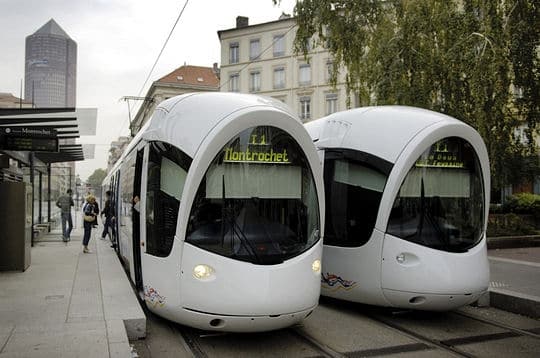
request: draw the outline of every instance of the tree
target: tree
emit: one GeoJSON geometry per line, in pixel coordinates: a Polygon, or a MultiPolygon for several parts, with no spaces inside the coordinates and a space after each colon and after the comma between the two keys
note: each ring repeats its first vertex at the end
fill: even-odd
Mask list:
{"type": "Polygon", "coordinates": [[[88,178],[86,182],[91,185],[91,187],[95,188],[99,188],[107,174],[106,170],[104,169],[99,168],[94,171],[88,178]]]}
{"type": "Polygon", "coordinates": [[[335,82],[340,65],[346,69],[346,82],[348,94],[354,93],[363,105],[401,104],[425,108],[448,114],[465,122],[476,128],[486,142],[491,164],[493,186],[498,189],[508,184],[517,184],[525,178],[532,179],[539,171],[534,135],[539,121],[540,91],[539,49],[540,45],[540,6],[535,0],[509,0],[495,1],[473,0],[407,0],[381,1],[303,0],[296,3],[295,11],[298,27],[295,43],[296,52],[307,54],[306,39],[313,38],[316,43],[327,47],[333,59],[335,82]],[[513,133],[519,124],[527,124],[527,140],[524,144],[513,133]]]}

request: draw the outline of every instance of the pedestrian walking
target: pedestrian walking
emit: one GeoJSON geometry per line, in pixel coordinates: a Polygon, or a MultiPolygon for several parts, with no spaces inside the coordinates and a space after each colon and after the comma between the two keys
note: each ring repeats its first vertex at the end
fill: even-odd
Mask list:
{"type": "Polygon", "coordinates": [[[97,220],[97,217],[99,213],[99,210],[97,206],[96,200],[94,196],[90,194],[87,196],[85,205],[83,207],[83,225],[84,229],[83,242],[83,253],[90,253],[90,250],[88,249],[88,245],[91,235],[91,231],[94,224],[97,220]]]}
{"type": "Polygon", "coordinates": [[[72,190],[68,189],[65,195],[61,195],[56,201],[56,205],[61,211],[62,236],[64,242],[70,241],[70,235],[73,228],[73,224],[71,212],[71,208],[74,204],[72,197],[72,190]]]}
{"type": "Polygon", "coordinates": [[[111,199],[112,192],[109,190],[105,192],[106,198],[103,210],[101,212],[101,216],[105,216],[104,227],[102,234],[102,240],[109,234],[111,240],[112,242],[112,237],[109,233],[109,230],[114,230],[114,225],[113,225],[115,218],[114,213],[114,209],[112,204],[111,199]]]}

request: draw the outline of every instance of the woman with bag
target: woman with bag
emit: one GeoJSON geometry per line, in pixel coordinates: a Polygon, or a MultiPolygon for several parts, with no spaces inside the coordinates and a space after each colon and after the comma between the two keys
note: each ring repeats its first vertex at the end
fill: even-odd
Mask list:
{"type": "Polygon", "coordinates": [[[99,213],[96,203],[96,198],[91,194],[87,196],[85,205],[83,207],[83,224],[84,228],[83,245],[83,253],[90,253],[90,250],[88,248],[88,244],[90,239],[92,227],[99,213]]]}

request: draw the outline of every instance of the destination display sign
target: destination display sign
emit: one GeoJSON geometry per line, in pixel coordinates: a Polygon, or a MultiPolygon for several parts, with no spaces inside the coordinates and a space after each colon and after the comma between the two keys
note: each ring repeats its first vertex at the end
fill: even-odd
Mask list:
{"type": "Polygon", "coordinates": [[[58,152],[59,148],[57,133],[56,129],[45,127],[24,127],[0,127],[0,149],[3,150],[24,151],[47,152],[58,152]]]}
{"type": "Polygon", "coordinates": [[[453,145],[454,143],[443,140],[436,143],[419,158],[415,164],[416,167],[443,168],[451,168],[462,169],[466,168],[465,163],[462,159],[460,147],[453,145]]]}
{"type": "Polygon", "coordinates": [[[275,152],[271,147],[269,151],[252,151],[248,148],[244,151],[238,151],[231,148],[226,148],[225,153],[224,162],[233,162],[256,163],[281,164],[290,164],[286,148],[279,152],[275,152]]]}
{"type": "Polygon", "coordinates": [[[223,162],[232,163],[244,163],[279,164],[290,164],[290,160],[288,156],[287,149],[283,148],[274,150],[271,143],[267,141],[266,135],[252,135],[245,149],[239,149],[232,146],[224,148],[224,155],[223,162]]]}

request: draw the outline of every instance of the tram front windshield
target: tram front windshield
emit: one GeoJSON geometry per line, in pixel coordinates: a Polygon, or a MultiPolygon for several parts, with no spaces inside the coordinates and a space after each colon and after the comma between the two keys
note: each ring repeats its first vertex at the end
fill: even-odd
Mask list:
{"type": "Polygon", "coordinates": [[[297,143],[289,134],[275,127],[263,126],[251,128],[242,132],[225,145],[210,165],[198,189],[191,211],[186,238],[186,242],[209,251],[238,260],[267,265],[280,263],[309,249],[318,241],[320,229],[318,203],[313,176],[304,153],[297,143]]]}
{"type": "Polygon", "coordinates": [[[450,137],[435,143],[420,156],[405,178],[393,205],[388,225],[387,232],[392,235],[431,248],[452,252],[464,252],[478,243],[483,236],[484,222],[484,190],[480,164],[472,145],[460,138],[450,137]]]}

